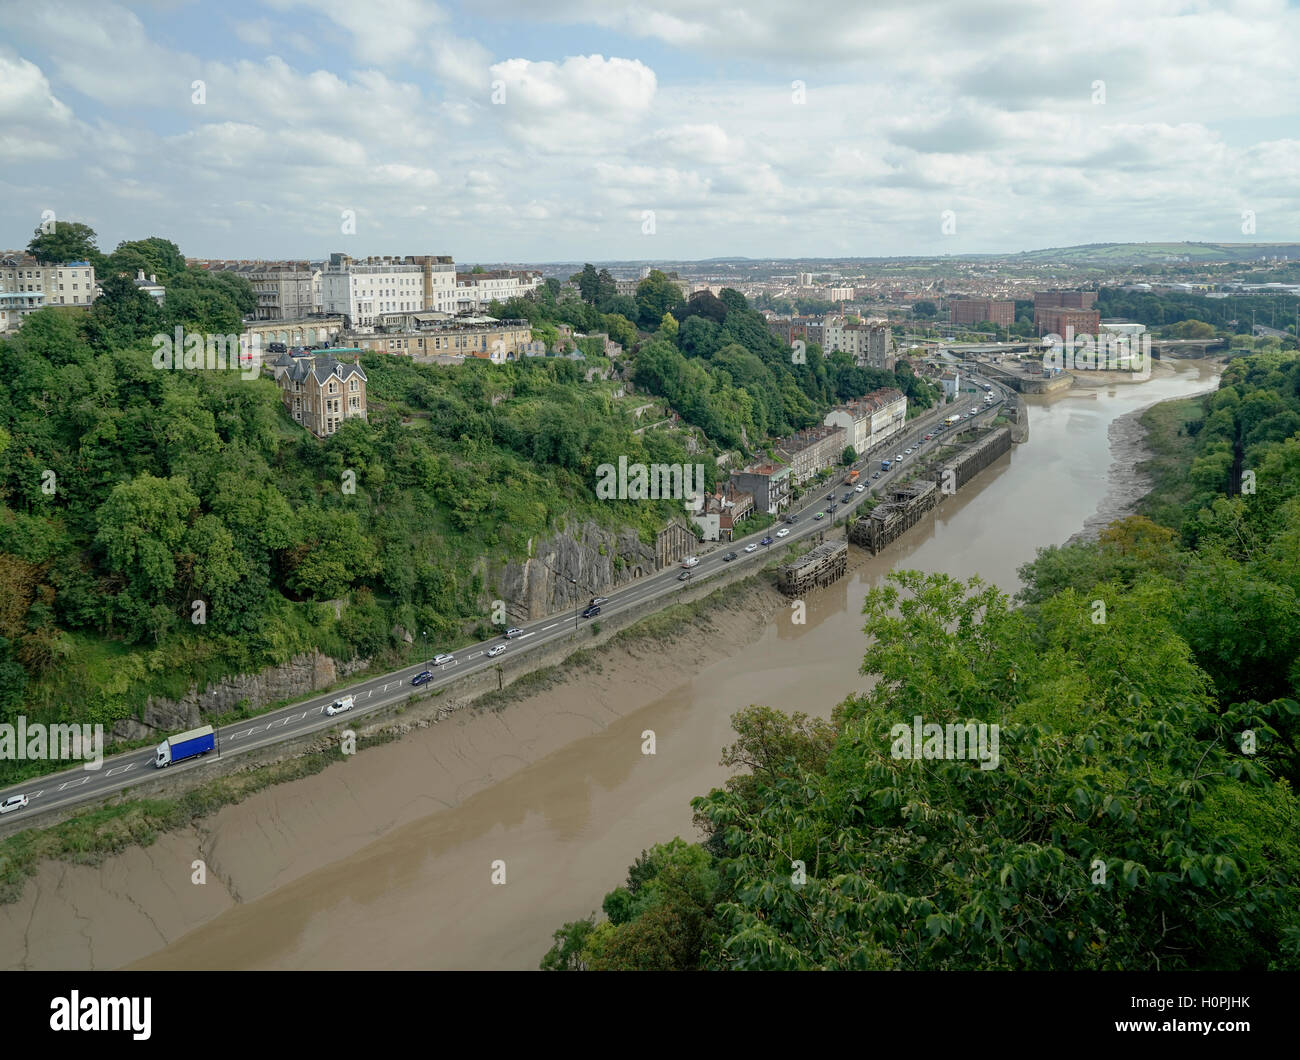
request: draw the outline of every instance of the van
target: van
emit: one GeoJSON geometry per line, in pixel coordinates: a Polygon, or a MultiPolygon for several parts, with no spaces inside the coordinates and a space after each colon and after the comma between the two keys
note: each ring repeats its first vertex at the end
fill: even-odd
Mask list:
{"type": "Polygon", "coordinates": [[[354,697],[349,695],[336,700],[325,708],[325,713],[330,716],[336,715],[352,709],[354,705],[354,697]]]}
{"type": "Polygon", "coordinates": [[[688,556],[682,561],[681,566],[684,568],[691,568],[695,566],[699,563],[699,558],[695,556],[688,556]]]}

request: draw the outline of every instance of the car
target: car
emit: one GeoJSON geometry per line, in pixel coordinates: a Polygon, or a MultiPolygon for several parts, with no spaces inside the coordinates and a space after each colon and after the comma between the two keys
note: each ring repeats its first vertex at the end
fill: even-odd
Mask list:
{"type": "Polygon", "coordinates": [[[930,440],[934,437],[933,433],[929,433],[925,435],[924,436],[924,440],[930,440]]]}
{"type": "Polygon", "coordinates": [[[866,487],[862,484],[859,484],[854,487],[854,492],[861,493],[865,491],[866,487]]]}
{"type": "Polygon", "coordinates": [[[0,814],[6,814],[26,807],[29,802],[28,796],[24,794],[11,796],[0,803],[0,814]]]}
{"type": "Polygon", "coordinates": [[[847,504],[852,500],[854,495],[854,491],[850,490],[845,493],[841,499],[841,504],[847,504]]]}
{"type": "Polygon", "coordinates": [[[770,536],[765,536],[760,542],[761,545],[767,546],[772,544],[774,539],[770,536]]]}
{"type": "Polygon", "coordinates": [[[413,677],[410,683],[414,686],[419,686],[427,683],[433,679],[434,675],[431,671],[425,670],[413,677]]]}
{"type": "Polygon", "coordinates": [[[738,554],[735,552],[729,552],[723,556],[723,562],[730,562],[738,559],[738,554]]]}
{"type": "Polygon", "coordinates": [[[790,514],[792,515],[787,515],[784,521],[788,524],[792,524],[797,523],[797,516],[790,514]]]}
{"type": "Polygon", "coordinates": [[[496,657],[505,651],[507,646],[503,644],[498,644],[486,652],[487,657],[496,657]]]}
{"type": "Polygon", "coordinates": [[[683,570],[678,576],[677,581],[684,581],[692,579],[692,570],[683,570]]]}
{"type": "Polygon", "coordinates": [[[349,710],[354,706],[354,698],[349,695],[336,700],[325,708],[325,713],[331,717],[349,710]]]}
{"type": "Polygon", "coordinates": [[[582,613],[582,618],[589,618],[594,616],[600,614],[602,608],[598,605],[589,605],[582,613]]]}
{"type": "Polygon", "coordinates": [[[881,472],[877,470],[872,476],[873,480],[876,480],[880,478],[881,472]]]}
{"type": "Polygon", "coordinates": [[[442,666],[451,663],[455,661],[454,655],[447,653],[439,653],[433,660],[433,665],[442,666]]]}
{"type": "Polygon", "coordinates": [[[751,553],[757,551],[759,545],[752,543],[744,547],[743,551],[746,553],[751,553]]]}
{"type": "Polygon", "coordinates": [[[814,520],[820,520],[824,518],[826,514],[825,511],[820,511],[814,515],[814,520]]]}
{"type": "Polygon", "coordinates": [[[591,598],[589,606],[598,606],[608,601],[608,598],[601,596],[591,598]]]}
{"type": "Polygon", "coordinates": [[[895,458],[896,462],[901,462],[903,459],[903,454],[899,453],[901,454],[897,454],[895,458]]]}
{"type": "Polygon", "coordinates": [[[910,447],[905,449],[905,455],[911,454],[914,450],[910,447]]]}
{"type": "Polygon", "coordinates": [[[783,528],[779,530],[775,533],[777,538],[783,538],[790,533],[789,529],[783,528]]]}
{"type": "Polygon", "coordinates": [[[523,633],[522,629],[514,627],[507,629],[503,635],[505,639],[509,640],[519,636],[523,633]]]}

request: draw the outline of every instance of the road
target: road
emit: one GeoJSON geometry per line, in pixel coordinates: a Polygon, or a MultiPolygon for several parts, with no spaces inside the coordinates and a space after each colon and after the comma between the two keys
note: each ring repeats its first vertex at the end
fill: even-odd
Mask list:
{"type": "MultiPolygon", "coordinates": [[[[487,649],[501,643],[508,644],[502,660],[543,647],[591,621],[599,621],[694,585],[731,567],[767,562],[771,545],[746,554],[742,548],[786,527],[791,533],[773,544],[786,546],[825,529],[897,480],[909,476],[916,460],[945,442],[943,435],[926,442],[922,436],[933,431],[934,424],[926,427],[911,426],[889,441],[887,460],[911,446],[915,452],[874,481],[869,459],[879,468],[882,445],[856,463],[866,489],[844,506],[838,500],[849,487],[841,480],[808,491],[792,525],[779,524],[720,545],[700,557],[688,582],[678,582],[681,567],[666,568],[623,588],[612,591],[595,620],[583,620],[579,614],[588,597],[580,596],[574,609],[523,625],[522,634],[507,642],[500,637],[458,649],[452,662],[436,667],[429,663],[412,665],[297,704],[217,729],[218,756],[224,758],[325,729],[355,724],[358,718],[411,698],[413,693],[422,698],[460,677],[493,668],[498,660],[486,657],[487,649]],[[349,693],[357,704],[350,712],[332,717],[324,714],[325,706],[349,693]],[[432,681],[417,690],[409,682],[425,668],[435,673],[432,681]],[[818,510],[828,511],[823,521],[812,518],[818,510]],[[738,558],[728,563],[722,556],[734,551],[738,558]]],[[[1,790],[0,800],[23,792],[30,799],[27,807],[0,817],[0,829],[7,833],[41,815],[102,798],[128,786],[157,777],[154,746],[105,758],[97,771],[79,766],[1,790]]],[[[982,390],[945,409],[946,414],[957,412],[978,411],[974,422],[986,422],[998,412],[1008,392],[991,380],[997,400],[986,407],[982,390]]],[[[199,768],[213,760],[210,755],[167,767],[175,775],[199,768]]]]}

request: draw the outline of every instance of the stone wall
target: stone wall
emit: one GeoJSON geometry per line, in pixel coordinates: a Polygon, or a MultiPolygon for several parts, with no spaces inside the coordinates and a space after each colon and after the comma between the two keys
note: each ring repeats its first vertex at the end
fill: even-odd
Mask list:
{"type": "Polygon", "coordinates": [[[111,738],[131,740],[178,732],[205,724],[206,718],[232,711],[243,701],[256,710],[283,700],[290,700],[329,688],[341,680],[368,667],[371,660],[358,658],[344,663],[314,650],[255,674],[231,675],[200,690],[195,685],[178,700],[149,696],[141,718],[123,719],[114,724],[111,738]]]}

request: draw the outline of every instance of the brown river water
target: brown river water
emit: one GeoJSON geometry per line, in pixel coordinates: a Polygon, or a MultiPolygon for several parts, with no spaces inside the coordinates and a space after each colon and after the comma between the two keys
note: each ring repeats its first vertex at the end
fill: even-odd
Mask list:
{"type": "Polygon", "coordinates": [[[370,750],[304,780],[270,788],[199,823],[91,866],[45,862],[18,902],[0,907],[0,966],[12,968],[321,969],[349,968],[535,969],[558,925],[594,911],[644,848],[677,835],[694,841],[689,800],[725,780],[719,752],[734,739],[728,718],[755,702],[825,716],[846,694],[864,687],[861,607],[866,593],[894,566],[982,577],[1011,594],[1020,586],[1016,571],[1040,546],[1063,543],[1085,527],[1120,514],[1146,488],[1131,472],[1141,443],[1128,415],[1155,402],[1213,388],[1218,367],[1202,360],[1160,364],[1149,381],[1028,398],[1031,435],[876,558],[852,548],[849,574],[809,599],[806,624],[793,625],[785,602],[765,588],[754,589],[752,611],[723,612],[711,628],[665,649],[649,645],[608,657],[599,670],[493,713],[455,719],[370,750]],[[207,883],[192,883],[196,857],[207,863],[207,883]],[[641,754],[644,730],[655,732],[656,754],[641,754]],[[503,863],[505,883],[493,883],[494,863],[503,863]]]}

